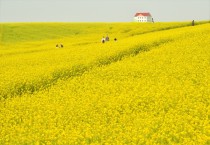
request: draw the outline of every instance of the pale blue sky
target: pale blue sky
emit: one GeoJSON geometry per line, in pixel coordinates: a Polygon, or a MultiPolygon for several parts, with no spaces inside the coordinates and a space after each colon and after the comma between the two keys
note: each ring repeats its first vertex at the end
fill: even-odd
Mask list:
{"type": "Polygon", "coordinates": [[[193,19],[196,20],[210,20],[210,0],[0,0],[0,22],[126,22],[133,21],[133,17],[136,12],[150,12],[153,17],[155,21],[188,21],[193,19]]]}

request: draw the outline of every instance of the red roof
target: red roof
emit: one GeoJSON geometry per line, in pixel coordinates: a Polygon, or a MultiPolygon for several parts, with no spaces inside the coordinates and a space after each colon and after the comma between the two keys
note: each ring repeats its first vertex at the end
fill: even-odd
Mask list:
{"type": "Polygon", "coordinates": [[[151,16],[151,14],[149,13],[137,13],[136,12],[135,17],[140,16],[151,16]]]}

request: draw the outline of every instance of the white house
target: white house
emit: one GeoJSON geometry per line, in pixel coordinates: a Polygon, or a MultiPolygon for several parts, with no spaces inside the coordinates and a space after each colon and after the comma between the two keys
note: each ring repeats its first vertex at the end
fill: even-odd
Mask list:
{"type": "Polygon", "coordinates": [[[146,12],[148,13],[136,13],[134,17],[134,21],[137,22],[153,22],[153,19],[150,13],[146,12]]]}

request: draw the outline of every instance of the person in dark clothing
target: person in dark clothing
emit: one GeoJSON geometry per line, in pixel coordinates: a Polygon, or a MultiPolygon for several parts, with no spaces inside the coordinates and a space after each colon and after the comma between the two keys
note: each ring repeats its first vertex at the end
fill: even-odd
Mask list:
{"type": "Polygon", "coordinates": [[[64,47],[63,44],[56,44],[56,48],[63,48],[64,47]]]}
{"type": "Polygon", "coordinates": [[[104,37],[101,39],[102,44],[103,43],[105,43],[105,41],[106,41],[104,37]]]}
{"type": "Polygon", "coordinates": [[[109,40],[108,34],[105,39],[106,41],[110,41],[109,40]]]}
{"type": "Polygon", "coordinates": [[[194,19],[192,22],[192,26],[196,25],[195,24],[194,19]]]}

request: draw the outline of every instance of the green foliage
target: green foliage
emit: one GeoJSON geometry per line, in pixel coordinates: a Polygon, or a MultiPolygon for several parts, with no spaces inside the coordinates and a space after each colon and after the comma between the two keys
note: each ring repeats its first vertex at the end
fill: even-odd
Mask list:
{"type": "MultiPolygon", "coordinates": [[[[113,35],[120,36],[117,34],[122,33],[120,37],[131,36],[142,34],[155,31],[166,30],[174,28],[182,27],[186,26],[191,25],[191,22],[175,22],[171,23],[172,22],[168,23],[114,23],[0,23],[0,33],[1,37],[0,42],[3,43],[11,43],[31,41],[37,41],[51,39],[57,39],[67,37],[74,37],[85,36],[89,35],[98,34],[106,36],[107,34],[109,35],[113,35]]],[[[200,24],[207,23],[206,21],[201,21],[203,22],[196,22],[196,24],[200,24]]]]}

